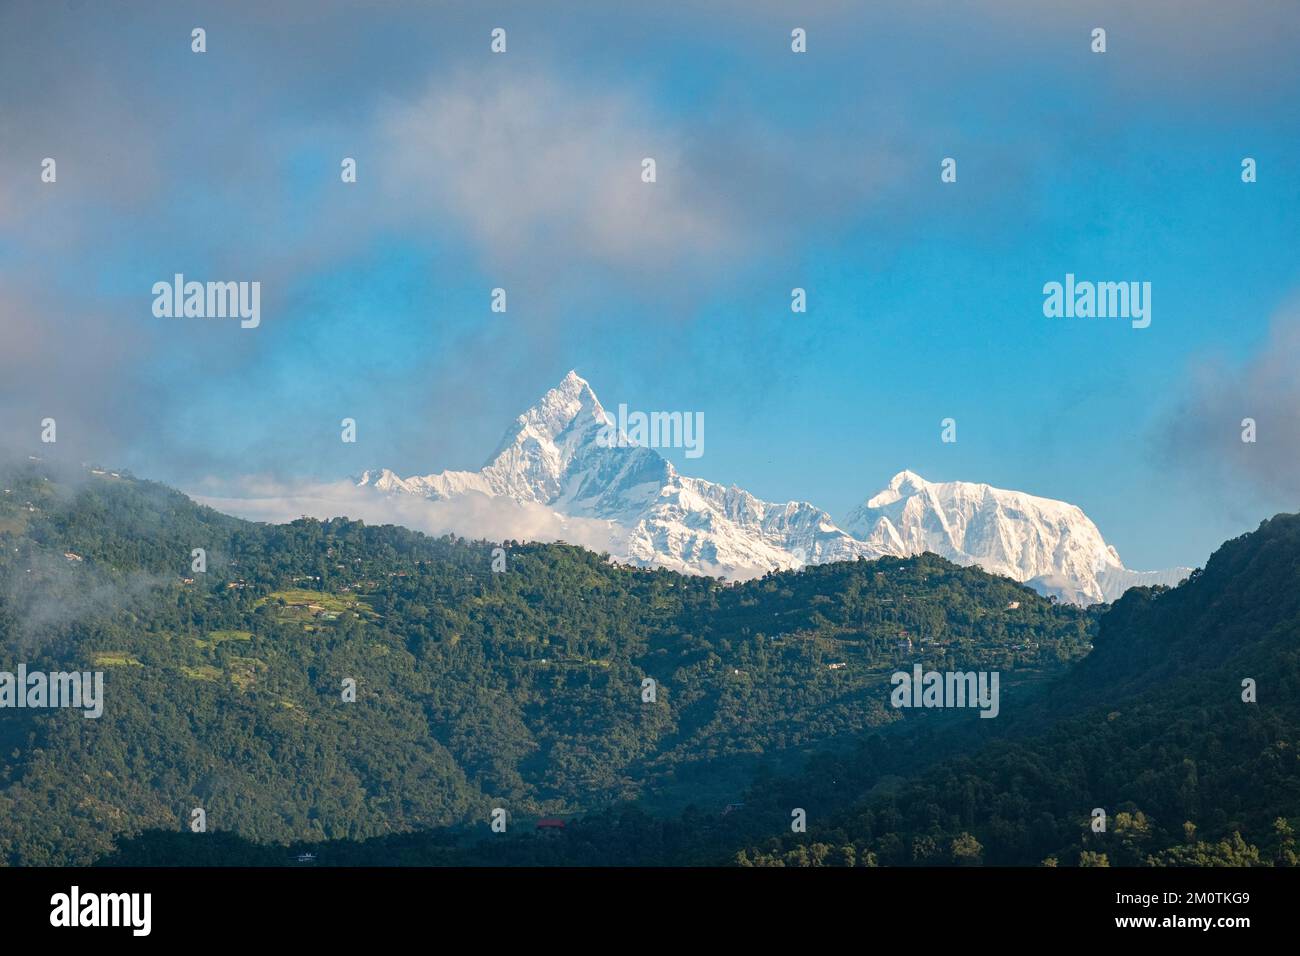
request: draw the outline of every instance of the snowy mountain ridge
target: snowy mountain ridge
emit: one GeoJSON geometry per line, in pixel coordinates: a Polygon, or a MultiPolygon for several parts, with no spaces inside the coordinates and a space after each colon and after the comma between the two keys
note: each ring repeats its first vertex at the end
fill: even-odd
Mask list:
{"type": "Polygon", "coordinates": [[[542,505],[565,517],[598,519],[617,529],[612,558],[636,565],[739,578],[816,563],[891,555],[901,557],[932,551],[959,564],[977,565],[1076,604],[1111,601],[1135,584],[1177,583],[1190,569],[1138,573],[1128,569],[1077,505],[967,482],[932,483],[904,470],[838,524],[824,511],[807,502],[766,503],[740,488],[682,475],[654,449],[608,437],[616,425],[586,381],[573,371],[516,419],[485,466],[477,472],[449,471],[404,479],[388,469],[366,470],[356,482],[379,493],[446,501],[474,494],[542,505]]]}

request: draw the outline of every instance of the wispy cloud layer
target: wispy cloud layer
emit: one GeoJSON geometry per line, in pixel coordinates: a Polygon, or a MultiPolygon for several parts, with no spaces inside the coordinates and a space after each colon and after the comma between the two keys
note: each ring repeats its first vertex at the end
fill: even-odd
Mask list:
{"type": "Polygon", "coordinates": [[[1293,510],[1300,499],[1300,303],[1293,303],[1276,314],[1267,343],[1245,362],[1236,366],[1218,357],[1205,358],[1192,370],[1189,387],[1173,414],[1163,423],[1161,448],[1169,460],[1202,487],[1226,497],[1241,478],[1272,500],[1293,510]],[[1247,418],[1253,422],[1254,441],[1242,441],[1249,426],[1247,418]]]}
{"type": "Polygon", "coordinates": [[[401,495],[386,497],[348,481],[296,483],[250,477],[235,481],[213,480],[201,485],[209,491],[220,489],[219,493],[191,492],[193,499],[223,512],[251,520],[281,523],[305,516],[321,519],[346,517],[372,524],[395,524],[434,535],[452,534],[474,540],[501,541],[510,539],[547,542],[562,541],[598,552],[616,551],[618,529],[608,522],[562,516],[544,506],[470,492],[453,500],[432,501],[401,495]]]}

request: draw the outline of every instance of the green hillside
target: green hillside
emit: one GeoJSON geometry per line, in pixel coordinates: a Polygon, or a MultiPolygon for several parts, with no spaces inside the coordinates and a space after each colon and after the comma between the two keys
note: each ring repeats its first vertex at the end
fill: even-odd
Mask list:
{"type": "MultiPolygon", "coordinates": [[[[1009,699],[997,720],[935,722],[913,712],[884,731],[855,735],[855,750],[814,755],[794,773],[759,776],[736,811],[723,815],[705,802],[675,815],[653,815],[630,803],[569,821],[563,833],[536,834],[526,825],[501,836],[447,829],[317,845],[320,864],[601,865],[917,866],[934,865],[1109,866],[1295,866],[1300,858],[1295,835],[1300,823],[1300,515],[1274,517],[1256,532],[1224,544],[1204,568],[1178,589],[1134,590],[1101,615],[1094,651],[1032,693],[1009,699]],[[791,811],[807,811],[807,833],[791,833],[791,811]],[[1092,829],[1094,808],[1106,811],[1106,831],[1092,829]],[[1256,701],[1242,700],[1246,679],[1255,681],[1256,701]]],[[[259,845],[238,838],[152,832],[127,841],[107,863],[286,863],[291,848],[259,845]]],[[[823,573],[852,575],[859,567],[842,566],[823,573]]]]}
{"type": "Polygon", "coordinates": [[[1003,724],[1003,740],[933,768],[908,784],[834,815],[801,839],[771,839],[748,847],[737,857],[741,862],[804,864],[869,856],[882,864],[960,863],[1078,865],[1296,865],[1295,831],[1300,825],[1300,516],[1288,514],[1264,523],[1258,531],[1226,543],[1191,580],[1174,590],[1131,590],[1101,618],[1095,651],[1056,681],[1052,691],[1003,724]],[[1106,833],[1093,832],[1090,814],[1095,807],[1108,811],[1106,833]],[[1246,679],[1255,681],[1256,702],[1243,701],[1246,679]]]}
{"type": "MultiPolygon", "coordinates": [[[[1096,623],[1088,612],[1051,603],[1015,583],[927,556],[816,567],[732,586],[710,579],[622,568],[578,547],[506,544],[507,571],[492,573],[492,545],[340,520],[262,526],[219,515],[164,487],[125,476],[55,475],[29,465],[6,473],[0,503],[0,670],[104,670],[105,715],[93,721],[72,710],[0,710],[0,858],[11,864],[84,863],[106,854],[117,840],[150,828],[181,833],[193,808],[203,807],[211,830],[257,843],[427,839],[412,832],[447,827],[462,835],[482,830],[492,807],[507,807],[515,820],[627,807],[669,821],[691,804],[712,816],[757,781],[798,772],[811,752],[848,752],[870,731],[904,724],[888,703],[888,673],[907,662],[1002,671],[1004,700],[1031,699],[1046,678],[1086,653],[1096,623]],[[195,548],[206,551],[206,572],[190,570],[195,548]],[[645,678],[657,681],[657,700],[642,702],[645,678]],[[356,681],[356,702],[342,699],[348,678],[356,681]]],[[[968,713],[916,720],[921,724],[989,725],[968,713]]]]}

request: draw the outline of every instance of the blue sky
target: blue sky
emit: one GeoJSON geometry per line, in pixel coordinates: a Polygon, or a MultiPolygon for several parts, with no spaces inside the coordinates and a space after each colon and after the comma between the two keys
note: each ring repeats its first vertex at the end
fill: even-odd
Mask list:
{"type": "Polygon", "coordinates": [[[839,517],[905,467],[933,480],[982,481],[1079,503],[1133,568],[1201,563],[1216,544],[1295,504],[1300,488],[1300,334],[1300,138],[1295,120],[1300,14],[1294,3],[1086,3],[1055,11],[1029,1],[921,3],[721,3],[612,10],[596,4],[243,4],[5,4],[0,26],[0,445],[31,452],[43,416],[59,420],[59,454],[123,466],[184,488],[254,475],[323,481],[382,464],[405,474],[480,466],[512,418],[575,367],[610,407],[704,411],[705,457],[667,452],[685,472],[739,485],[768,500],[809,499],[839,517]],[[180,271],[190,278],[262,281],[262,326],[154,318],[150,287],[180,271]],[[1070,272],[1082,279],[1151,282],[1152,324],[1043,317],[1041,286],[1070,272]],[[1259,446],[1241,447],[1239,421],[1260,420],[1259,446]],[[342,417],[358,420],[357,445],[337,441],[342,417]],[[507,288],[509,313],[489,312],[489,290],[507,288]],[[341,157],[358,159],[358,183],[339,182],[341,157]],[[788,310],[793,286],[808,289],[808,314],[788,310]],[[657,158],[659,182],[639,182],[643,156],[657,158]],[[808,53],[790,53],[791,28],[808,30],[808,53]],[[489,32],[507,29],[508,53],[490,54],[489,32]],[[58,183],[39,182],[43,157],[57,158],[58,183]],[[940,183],[940,160],[957,158],[958,182],[940,183]],[[1241,183],[1242,157],[1258,160],[1259,182],[1241,183]],[[957,444],[940,443],[940,420],[957,419],[957,444]],[[190,52],[192,27],[206,28],[208,52],[190,52]],[[1096,26],[1108,30],[1105,55],[1088,49],[1096,26]]]}

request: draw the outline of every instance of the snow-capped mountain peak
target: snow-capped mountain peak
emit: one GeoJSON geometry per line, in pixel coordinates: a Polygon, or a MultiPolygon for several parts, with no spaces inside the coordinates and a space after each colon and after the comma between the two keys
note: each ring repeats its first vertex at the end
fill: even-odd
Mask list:
{"type": "Polygon", "coordinates": [[[971,482],[930,482],[907,470],[893,477],[888,486],[848,515],[843,525],[850,534],[883,552],[904,555],[931,551],[960,564],[975,564],[1079,604],[1110,600],[1140,579],[1144,583],[1176,583],[1189,569],[1173,569],[1168,572],[1128,572],[1115,549],[1106,542],[1098,528],[1077,505],[971,482]]]}
{"type": "Polygon", "coordinates": [[[542,503],[551,503],[565,496],[566,491],[576,491],[570,480],[575,472],[601,451],[599,438],[613,423],[589,384],[575,371],[570,371],[558,385],[544,394],[536,404],[517,417],[480,473],[494,493],[542,503]]]}
{"type": "Polygon", "coordinates": [[[518,416],[489,460],[488,466],[510,447],[530,440],[543,444],[572,447],[582,443],[592,429],[598,429],[608,424],[611,420],[587,381],[571,370],[559,384],[545,393],[536,404],[518,416]]]}
{"type": "Polygon", "coordinates": [[[903,470],[894,476],[883,490],[869,500],[866,505],[875,508],[883,507],[894,502],[907,495],[913,494],[925,487],[927,482],[913,471],[903,470]]]}

